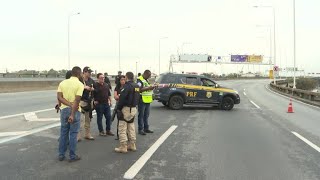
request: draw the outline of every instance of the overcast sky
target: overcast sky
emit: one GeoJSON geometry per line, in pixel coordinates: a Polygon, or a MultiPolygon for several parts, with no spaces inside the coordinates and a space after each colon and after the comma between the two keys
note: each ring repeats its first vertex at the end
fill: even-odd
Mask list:
{"type": "MultiPolygon", "coordinates": [[[[159,42],[160,37],[169,37],[161,41],[161,71],[168,71],[170,55],[182,52],[182,43],[189,42],[183,46],[183,53],[208,54],[215,56],[228,56],[232,54],[262,54],[267,62],[270,55],[270,38],[269,26],[273,29],[273,16],[271,8],[253,8],[253,5],[274,6],[276,14],[276,21],[277,65],[284,67],[293,67],[293,11],[292,0],[191,0],[119,0],[115,1],[99,0],[14,0],[6,1],[2,0],[0,4],[0,58],[1,62],[0,71],[26,69],[43,70],[68,68],[67,43],[67,22],[69,14],[80,12],[80,14],[70,17],[70,48],[71,66],[77,65],[81,67],[87,65],[100,72],[108,72],[113,75],[118,69],[118,58],[119,44],[118,29],[130,25],[130,29],[121,30],[121,70],[135,72],[136,61],[138,64],[138,71],[150,69],[158,74],[159,42]],[[256,27],[256,25],[263,25],[268,27],[256,27]]],[[[309,72],[320,72],[320,55],[319,51],[320,33],[320,0],[296,0],[297,66],[309,72]]],[[[186,71],[228,73],[241,70],[248,71],[266,71],[268,66],[241,66],[206,64],[174,64],[174,71],[186,71]]]]}

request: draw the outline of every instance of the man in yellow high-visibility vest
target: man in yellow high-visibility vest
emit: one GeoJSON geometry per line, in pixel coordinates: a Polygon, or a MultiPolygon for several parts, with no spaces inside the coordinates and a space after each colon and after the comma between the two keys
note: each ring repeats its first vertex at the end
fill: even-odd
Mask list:
{"type": "Polygon", "coordinates": [[[150,111],[150,104],[151,104],[153,100],[152,95],[152,90],[156,87],[149,84],[148,80],[151,76],[151,71],[149,70],[145,70],[143,74],[143,75],[138,77],[137,83],[140,88],[141,98],[138,107],[139,114],[138,117],[138,133],[141,135],[146,135],[146,133],[152,133],[154,132],[150,130],[149,127],[148,119],[150,111]]]}

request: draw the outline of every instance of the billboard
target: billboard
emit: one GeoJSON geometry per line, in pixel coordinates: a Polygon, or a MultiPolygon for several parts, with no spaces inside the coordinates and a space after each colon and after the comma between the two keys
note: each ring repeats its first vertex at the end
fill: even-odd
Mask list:
{"type": "Polygon", "coordinates": [[[262,57],[261,55],[249,55],[248,58],[248,62],[254,62],[255,63],[256,62],[261,63],[263,58],[262,57]]]}
{"type": "Polygon", "coordinates": [[[247,62],[248,56],[246,55],[231,55],[231,62],[247,62]]]}
{"type": "Polygon", "coordinates": [[[212,60],[212,56],[205,54],[181,54],[183,55],[179,55],[179,61],[197,62],[210,62],[212,60]]]}

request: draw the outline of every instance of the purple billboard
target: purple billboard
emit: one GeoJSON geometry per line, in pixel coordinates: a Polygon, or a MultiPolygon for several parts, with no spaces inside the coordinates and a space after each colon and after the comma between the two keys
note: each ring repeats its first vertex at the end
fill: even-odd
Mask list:
{"type": "Polygon", "coordinates": [[[246,55],[231,55],[231,62],[247,62],[248,56],[246,55]]]}

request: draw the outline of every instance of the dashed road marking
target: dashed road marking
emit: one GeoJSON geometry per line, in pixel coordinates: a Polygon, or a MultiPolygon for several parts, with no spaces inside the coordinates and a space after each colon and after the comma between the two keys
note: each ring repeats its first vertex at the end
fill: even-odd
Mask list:
{"type": "Polygon", "coordinates": [[[246,93],[244,92],[243,93],[246,97],[246,93]]]}
{"type": "Polygon", "coordinates": [[[250,101],[253,105],[259,109],[260,109],[260,107],[252,101],[250,99],[250,101]]]}
{"type": "Polygon", "coordinates": [[[10,117],[24,116],[24,114],[33,113],[37,113],[44,112],[52,110],[56,110],[53,108],[49,108],[51,109],[46,109],[35,111],[22,113],[10,115],[5,116],[1,116],[0,119],[0,120],[3,119],[12,118],[10,117]]]}
{"type": "Polygon", "coordinates": [[[124,175],[124,179],[133,179],[145,164],[150,158],[153,154],[160,146],[169,136],[178,126],[174,125],[173,125],[148,149],[138,160],[134,163],[124,175]]]}
{"type": "Polygon", "coordinates": [[[47,121],[60,121],[60,118],[38,118],[36,114],[33,112],[28,112],[30,113],[25,113],[24,116],[26,120],[27,121],[31,122],[31,121],[33,122],[38,121],[42,122],[47,121]]]}
{"type": "Polygon", "coordinates": [[[0,139],[0,144],[7,142],[27,136],[33,134],[49,129],[55,127],[60,126],[61,123],[59,122],[60,123],[56,123],[44,126],[39,128],[33,129],[22,134],[16,136],[0,139]]]}
{"type": "Polygon", "coordinates": [[[10,136],[14,136],[23,134],[29,131],[17,131],[15,132],[0,132],[0,137],[10,136]]]}
{"type": "Polygon", "coordinates": [[[317,151],[320,152],[320,148],[316,145],[314,144],[310,141],[302,136],[296,132],[294,132],[292,131],[293,134],[306,143],[317,151]]]}

